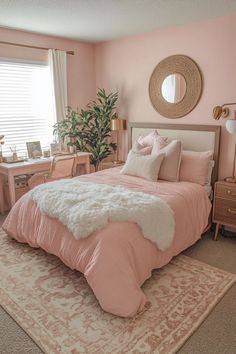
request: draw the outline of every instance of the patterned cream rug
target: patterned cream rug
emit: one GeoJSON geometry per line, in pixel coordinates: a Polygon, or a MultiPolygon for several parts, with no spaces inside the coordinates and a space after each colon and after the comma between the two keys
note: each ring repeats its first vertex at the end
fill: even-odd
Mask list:
{"type": "Polygon", "coordinates": [[[4,232],[0,230],[0,303],[6,310],[41,348],[45,353],[78,354],[86,353],[91,354],[122,354],[133,353],[137,354],[146,353],[167,354],[175,353],[206,317],[218,301],[235,281],[235,275],[228,273],[182,255],[175,258],[166,266],[159,270],[153,272],[153,276],[144,284],[143,289],[150,303],[149,307],[143,314],[130,319],[123,319],[104,312],[101,308],[82,274],[71,270],[64,265],[55,257],[47,254],[41,250],[36,250],[10,239],[4,232]]]}

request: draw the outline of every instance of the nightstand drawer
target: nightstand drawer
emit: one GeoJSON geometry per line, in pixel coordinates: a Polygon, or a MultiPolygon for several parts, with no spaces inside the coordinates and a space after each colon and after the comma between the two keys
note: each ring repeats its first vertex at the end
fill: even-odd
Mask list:
{"type": "Polygon", "coordinates": [[[230,199],[236,200],[236,186],[231,184],[230,185],[225,183],[224,184],[218,183],[217,182],[216,193],[216,197],[218,197],[230,199]]]}
{"type": "Polygon", "coordinates": [[[236,200],[233,200],[216,198],[215,201],[214,221],[221,222],[222,224],[227,223],[236,226],[236,200]]]}

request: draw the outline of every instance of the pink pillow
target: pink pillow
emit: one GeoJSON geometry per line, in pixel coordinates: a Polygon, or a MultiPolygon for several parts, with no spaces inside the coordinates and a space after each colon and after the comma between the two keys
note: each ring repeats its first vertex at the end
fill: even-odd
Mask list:
{"type": "Polygon", "coordinates": [[[183,151],[182,156],[180,168],[180,181],[187,181],[195,183],[202,185],[205,185],[208,176],[209,168],[210,161],[212,160],[213,152],[211,151],[201,152],[187,151],[183,151]]]}
{"type": "Polygon", "coordinates": [[[132,151],[139,154],[144,155],[150,155],[152,150],[152,146],[144,146],[142,145],[137,141],[136,140],[132,148],[132,151]]]}
{"type": "Polygon", "coordinates": [[[147,146],[153,146],[155,140],[160,137],[161,138],[165,141],[168,139],[165,137],[161,137],[157,131],[155,130],[154,130],[145,136],[140,136],[137,141],[140,144],[144,147],[147,146]]]}
{"type": "Polygon", "coordinates": [[[164,153],[165,157],[162,163],[159,173],[159,179],[174,182],[179,180],[179,172],[181,157],[182,145],[180,141],[174,140],[172,141],[166,146],[161,149],[159,148],[159,144],[157,140],[156,140],[153,145],[152,154],[164,153]]]}

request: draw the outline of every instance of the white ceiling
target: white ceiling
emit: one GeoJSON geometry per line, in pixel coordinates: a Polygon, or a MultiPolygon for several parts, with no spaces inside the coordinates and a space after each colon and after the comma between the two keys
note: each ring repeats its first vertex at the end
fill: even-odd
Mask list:
{"type": "Polygon", "coordinates": [[[174,26],[202,20],[236,13],[236,0],[0,0],[0,26],[7,27],[39,33],[74,39],[94,42],[103,41],[154,30],[166,27],[174,26]]]}

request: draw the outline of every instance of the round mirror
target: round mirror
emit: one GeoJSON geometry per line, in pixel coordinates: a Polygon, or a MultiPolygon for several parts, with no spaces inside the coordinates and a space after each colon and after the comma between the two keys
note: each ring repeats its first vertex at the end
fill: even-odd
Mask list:
{"type": "Polygon", "coordinates": [[[186,82],[184,78],[181,74],[175,73],[167,76],[164,80],[161,86],[161,92],[163,97],[167,102],[172,103],[177,103],[181,101],[184,97],[186,92],[186,82]]]}
{"type": "Polygon", "coordinates": [[[154,108],[158,113],[167,118],[179,118],[185,116],[194,109],[200,99],[202,91],[202,78],[200,70],[195,62],[187,56],[181,55],[173,55],[162,60],[154,69],[149,82],[149,94],[151,102],[154,108]]]}

